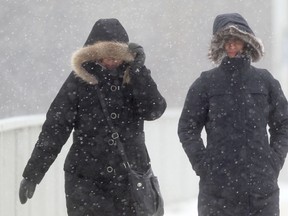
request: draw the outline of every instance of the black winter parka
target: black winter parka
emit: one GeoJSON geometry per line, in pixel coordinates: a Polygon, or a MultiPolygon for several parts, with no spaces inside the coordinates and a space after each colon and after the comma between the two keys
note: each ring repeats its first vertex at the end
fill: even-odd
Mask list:
{"type": "Polygon", "coordinates": [[[179,123],[178,131],[180,139],[194,169],[200,177],[199,216],[217,215],[221,216],[244,215],[263,215],[268,216],[277,215],[279,197],[277,181],[279,172],[283,165],[288,149],[288,105],[279,83],[268,71],[251,66],[248,58],[231,58],[225,57],[219,67],[202,73],[200,77],[193,84],[189,90],[179,123]],[[207,145],[205,146],[201,137],[203,126],[207,134],[207,145]],[[267,126],[269,126],[270,138],[267,133],[267,126]]]}
{"type": "Polygon", "coordinates": [[[221,65],[203,73],[190,87],[179,122],[178,130],[179,138],[196,174],[200,176],[198,204],[198,216],[279,216],[279,189],[277,183],[279,173],[284,163],[288,148],[288,105],[279,83],[267,70],[257,68],[251,65],[251,61],[256,62],[263,56],[264,48],[261,40],[257,38],[245,19],[238,13],[219,14],[214,20],[212,37],[208,56],[213,62],[221,65]],[[234,58],[228,58],[224,44],[231,40],[241,40],[244,44],[234,58]],[[207,134],[207,141],[205,146],[200,134],[204,126],[207,134]]]}
{"type": "MultiPolygon", "coordinates": [[[[23,175],[27,179],[39,183],[69,137],[72,130],[74,129],[73,136],[73,144],[68,154],[65,164],[65,171],[76,173],[89,177],[98,178],[103,175],[118,168],[122,161],[114,140],[117,136],[112,133],[107,123],[98,98],[96,91],[99,85],[91,85],[84,82],[72,72],[62,87],[49,109],[45,122],[34,150],[23,175]]],[[[112,104],[109,108],[110,113],[117,125],[119,130],[120,138],[125,144],[126,153],[130,162],[137,170],[142,171],[146,169],[150,162],[144,140],[144,133],[143,128],[144,120],[153,120],[160,117],[164,111],[166,107],[165,101],[158,91],[156,85],[149,74],[147,69],[143,68],[139,77],[132,78],[133,84],[128,84],[124,86],[119,85],[119,79],[103,84],[101,90],[112,104]]]]}
{"type": "Polygon", "coordinates": [[[80,176],[101,181],[109,178],[116,173],[120,175],[126,172],[121,159],[120,154],[115,143],[115,139],[121,139],[131,166],[138,171],[146,170],[150,162],[145,143],[143,125],[145,120],[154,120],[160,117],[166,108],[166,101],[159,92],[156,85],[151,76],[150,70],[143,66],[139,72],[129,71],[129,61],[133,60],[127,50],[128,35],[118,21],[100,20],[93,28],[84,46],[74,54],[72,61],[74,69],[63,85],[50,107],[37,142],[23,174],[25,178],[38,184],[54,161],[73,130],[73,143],[66,159],[64,167],[65,171],[80,176]],[[98,62],[107,55],[125,61],[117,70],[108,70],[102,67],[98,62]],[[105,100],[110,117],[118,132],[117,134],[113,133],[108,125],[101,106],[97,92],[98,87],[105,100]],[[129,82],[124,82],[128,72],[129,82]]]}

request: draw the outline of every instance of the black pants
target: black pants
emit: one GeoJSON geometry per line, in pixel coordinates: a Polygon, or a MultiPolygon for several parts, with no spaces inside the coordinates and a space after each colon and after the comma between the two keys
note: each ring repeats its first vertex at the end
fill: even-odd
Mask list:
{"type": "Polygon", "coordinates": [[[108,181],[101,181],[101,182],[71,174],[66,172],[65,175],[65,185],[66,201],[67,211],[69,216],[118,216],[116,215],[134,216],[136,215],[127,190],[127,183],[124,178],[124,180],[119,181],[119,178],[115,177],[108,181]]]}
{"type": "Polygon", "coordinates": [[[251,192],[246,194],[237,194],[237,196],[233,193],[225,192],[225,189],[221,190],[224,192],[219,191],[218,193],[212,194],[207,191],[208,187],[203,186],[199,191],[198,204],[198,216],[279,216],[279,188],[266,195],[251,192]],[[225,193],[228,196],[223,196],[225,193]]]}

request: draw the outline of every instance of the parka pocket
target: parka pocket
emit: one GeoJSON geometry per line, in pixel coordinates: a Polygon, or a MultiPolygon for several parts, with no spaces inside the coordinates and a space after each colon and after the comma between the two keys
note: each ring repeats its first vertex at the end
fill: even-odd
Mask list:
{"type": "Polygon", "coordinates": [[[206,149],[205,155],[204,153],[200,161],[196,163],[193,167],[193,168],[198,176],[200,176],[202,179],[205,178],[205,177],[209,171],[210,161],[210,157],[208,152],[206,149]]]}
{"type": "Polygon", "coordinates": [[[218,102],[218,100],[222,100],[220,101],[226,100],[224,101],[230,100],[233,95],[231,91],[220,90],[218,89],[214,89],[213,91],[209,92],[208,96],[209,98],[209,102],[212,103],[210,102],[214,103],[212,102],[218,102]]]}
{"type": "Polygon", "coordinates": [[[209,118],[212,119],[217,119],[226,118],[227,116],[231,116],[231,115],[234,111],[234,109],[235,103],[233,94],[229,91],[221,90],[213,90],[215,91],[209,93],[209,118]]]}
{"type": "Polygon", "coordinates": [[[253,88],[249,87],[251,88],[246,89],[246,101],[249,106],[249,104],[253,105],[253,107],[261,109],[263,113],[263,108],[265,112],[265,109],[269,108],[269,102],[268,91],[265,89],[255,88],[257,87],[253,88]]]}
{"type": "Polygon", "coordinates": [[[283,163],[279,155],[274,151],[272,147],[268,147],[270,148],[269,156],[268,156],[270,160],[271,165],[277,175],[278,176],[282,167],[283,163]]]}
{"type": "Polygon", "coordinates": [[[261,147],[262,157],[263,159],[260,163],[259,161],[259,166],[263,167],[264,165],[269,169],[265,169],[265,174],[267,175],[273,176],[277,178],[283,165],[284,161],[282,162],[281,156],[271,147],[267,140],[261,147]]]}

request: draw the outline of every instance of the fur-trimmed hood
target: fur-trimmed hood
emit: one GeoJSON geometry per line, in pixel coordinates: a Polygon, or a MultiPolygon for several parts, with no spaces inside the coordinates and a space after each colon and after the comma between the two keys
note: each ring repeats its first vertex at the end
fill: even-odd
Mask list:
{"type": "Polygon", "coordinates": [[[90,84],[97,84],[98,82],[95,76],[89,73],[83,66],[85,62],[98,62],[104,58],[114,58],[118,60],[122,60],[127,63],[128,63],[134,60],[133,54],[129,51],[128,47],[129,39],[127,32],[118,20],[114,18],[110,18],[108,19],[101,19],[96,22],[93,27],[83,47],[76,51],[72,56],[71,62],[72,64],[72,68],[76,75],[82,79],[86,82],[90,84]]]}
{"type": "Polygon", "coordinates": [[[129,44],[110,41],[104,41],[100,42],[96,42],[95,44],[84,47],[75,52],[72,56],[72,68],[76,75],[83,79],[86,82],[90,84],[97,84],[98,82],[95,76],[86,71],[86,69],[82,66],[86,62],[99,62],[101,59],[106,58],[114,58],[128,63],[134,60],[134,58],[133,54],[129,51],[128,46],[128,45],[129,44]]]}
{"type": "Polygon", "coordinates": [[[258,38],[255,35],[244,18],[240,14],[234,13],[229,14],[224,14],[218,15],[215,19],[213,27],[213,36],[211,40],[208,57],[215,63],[220,63],[226,55],[224,48],[225,41],[230,37],[233,36],[237,37],[241,39],[246,43],[246,47],[244,51],[251,59],[253,63],[259,61],[264,54],[264,47],[262,41],[258,38]]]}

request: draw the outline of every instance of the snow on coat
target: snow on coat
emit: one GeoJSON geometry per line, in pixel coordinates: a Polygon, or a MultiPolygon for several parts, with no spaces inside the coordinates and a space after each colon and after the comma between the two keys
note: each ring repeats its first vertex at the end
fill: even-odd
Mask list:
{"type": "Polygon", "coordinates": [[[123,164],[115,142],[118,137],[109,128],[96,92],[96,88],[100,89],[105,98],[110,116],[119,132],[119,138],[123,141],[128,158],[132,166],[137,170],[142,171],[146,169],[150,162],[149,156],[146,148],[143,128],[144,120],[154,120],[160,117],[166,108],[166,102],[157,89],[157,85],[153,80],[149,69],[143,66],[138,74],[129,73],[131,83],[125,83],[124,77],[129,68],[129,64],[134,58],[128,49],[128,36],[125,30],[118,21],[112,22],[108,18],[109,24],[106,19],[98,21],[93,28],[84,46],[75,52],[72,57],[73,70],[63,85],[50,107],[37,142],[23,174],[25,178],[36,183],[40,182],[73,131],[73,143],[66,159],[64,168],[66,172],[75,174],[100,181],[104,180],[108,181],[116,172],[118,176],[127,173],[123,164]],[[117,70],[106,70],[98,62],[105,57],[111,57],[125,61],[117,70]]]}
{"type": "MultiPolygon", "coordinates": [[[[278,176],[284,162],[288,149],[288,105],[279,83],[267,70],[254,67],[250,64],[251,54],[235,58],[221,57],[221,65],[209,71],[203,72],[199,78],[190,87],[179,122],[178,132],[180,140],[196,174],[200,176],[200,183],[198,203],[199,216],[212,216],[259,215],[266,216],[279,215],[279,189],[277,183],[278,176]],[[203,126],[207,134],[207,143],[205,146],[201,136],[203,126]],[[267,132],[267,126],[269,127],[270,137],[267,132]]],[[[228,27],[215,30],[218,37],[232,25],[233,30],[238,29],[231,18],[236,14],[230,14],[223,17],[230,20],[228,27]]],[[[245,36],[250,35],[254,39],[251,29],[245,36]]],[[[254,53],[261,53],[262,47],[259,51],[253,50],[254,53]]],[[[214,26],[217,26],[218,18],[216,18],[214,26]]],[[[249,28],[241,18],[245,28],[249,28]]],[[[218,54],[214,56],[223,56],[218,54]]]]}

